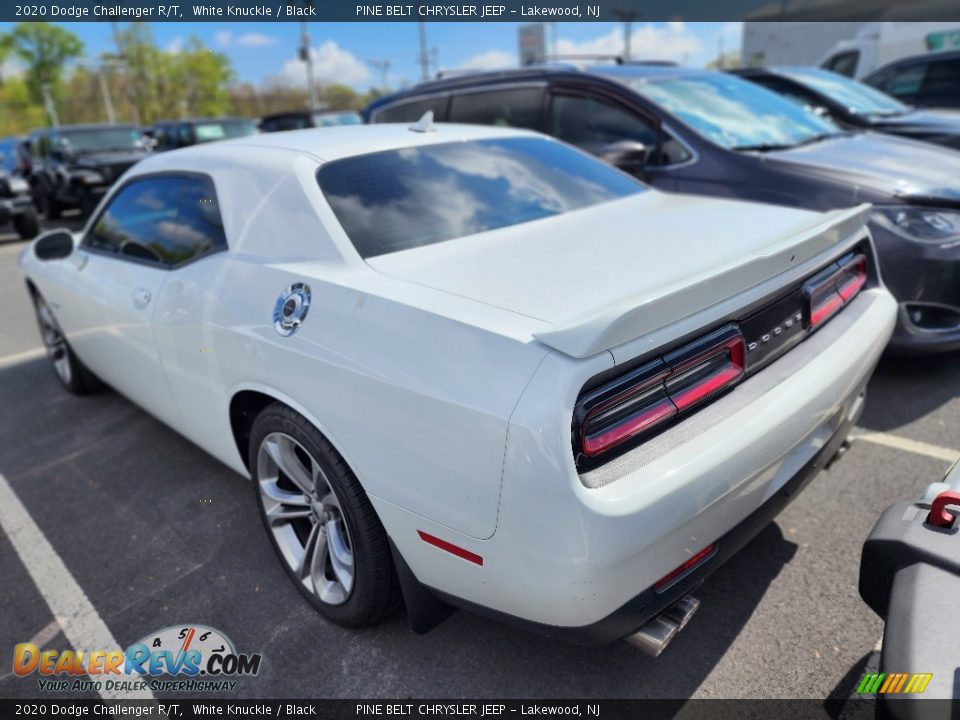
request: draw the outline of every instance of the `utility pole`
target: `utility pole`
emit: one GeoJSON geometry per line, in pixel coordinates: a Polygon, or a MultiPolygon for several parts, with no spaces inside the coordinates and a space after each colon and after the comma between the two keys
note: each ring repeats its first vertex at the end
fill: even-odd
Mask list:
{"type": "Polygon", "coordinates": [[[379,89],[385,91],[388,89],[387,79],[390,67],[392,66],[392,61],[389,59],[370,59],[366,61],[368,65],[376,70],[380,73],[380,84],[379,89]]]}
{"type": "Polygon", "coordinates": [[[631,59],[631,39],[632,25],[633,21],[640,17],[640,12],[631,10],[613,9],[613,14],[622,21],[624,37],[623,41],[624,45],[624,49],[623,58],[624,62],[629,63],[631,59]]]}
{"type": "Polygon", "coordinates": [[[306,71],[310,108],[311,110],[317,108],[317,103],[316,90],[314,82],[313,67],[313,60],[310,45],[310,40],[306,22],[301,22],[301,45],[299,49],[300,59],[304,61],[306,65],[306,71]]]}
{"type": "Polygon", "coordinates": [[[421,68],[421,79],[425,81],[429,80],[430,73],[429,66],[430,61],[427,46],[425,22],[419,20],[418,24],[420,53],[419,51],[419,60],[421,68]]]}

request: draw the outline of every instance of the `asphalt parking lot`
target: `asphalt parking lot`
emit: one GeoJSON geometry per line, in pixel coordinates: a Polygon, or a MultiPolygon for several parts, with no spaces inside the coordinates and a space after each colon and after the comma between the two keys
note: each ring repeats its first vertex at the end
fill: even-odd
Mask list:
{"type": "MultiPolygon", "coordinates": [[[[660,659],[650,659],[625,643],[586,649],[551,641],[458,611],[428,636],[412,635],[399,613],[374,630],[348,631],[329,624],[306,605],[284,574],[261,527],[249,484],[120,396],[108,391],[83,399],[65,394],[42,355],[30,305],[16,270],[16,257],[24,244],[11,235],[0,236],[0,486],[6,482],[85,597],[86,605],[55,616],[30,570],[37,558],[18,552],[4,528],[0,538],[0,697],[37,697],[36,678],[21,679],[9,672],[13,644],[32,641],[42,648],[66,649],[72,646],[63,629],[79,615],[96,617],[123,647],[162,627],[199,622],[225,631],[241,651],[263,653],[260,675],[240,683],[235,694],[242,697],[727,698],[756,697],[809,698],[848,697],[882,636],[882,623],[861,601],[856,590],[860,546],[882,510],[893,501],[916,497],[925,485],[941,478],[960,442],[960,356],[884,360],[875,375],[858,433],[871,435],[859,441],[738,556],[715,574],[698,593],[702,609],[660,659]]],[[[56,573],[58,568],[32,567],[32,573],[56,573]]]]}

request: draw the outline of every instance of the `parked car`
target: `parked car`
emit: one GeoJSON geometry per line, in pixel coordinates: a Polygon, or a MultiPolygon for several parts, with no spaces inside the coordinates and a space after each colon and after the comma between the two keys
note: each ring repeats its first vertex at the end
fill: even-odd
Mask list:
{"type": "Polygon", "coordinates": [[[909,57],[886,65],[863,77],[863,82],[910,105],[937,108],[960,108],[960,51],[946,51],[909,57]]]}
{"type": "Polygon", "coordinates": [[[134,125],[70,125],[36,131],[30,137],[32,161],[30,184],[37,204],[42,214],[51,219],[59,218],[64,209],[78,208],[83,216],[89,215],[102,197],[123,173],[148,154],[141,130],[134,125]]]}
{"type": "Polygon", "coordinates": [[[24,137],[14,136],[0,139],[0,155],[2,159],[0,166],[6,174],[22,177],[29,177],[32,164],[28,139],[24,137]]]}
{"type": "Polygon", "coordinates": [[[899,352],[928,352],[960,348],[960,153],[922,143],[875,133],[852,133],[753,83],[723,73],[662,66],[595,66],[585,70],[557,67],[483,73],[428,83],[374,101],[364,112],[372,122],[404,122],[432,109],[437,120],[524,127],[541,130],[587,150],[665,190],[742,199],[821,211],[867,202],[875,204],[870,224],[886,285],[900,301],[900,321],[891,346],[899,352]]]}
{"type": "Polygon", "coordinates": [[[154,151],[164,151],[209,142],[248,136],[259,132],[255,122],[245,118],[196,118],[192,119],[170,120],[155,123],[147,133],[151,137],[154,151]]]}
{"type": "Polygon", "coordinates": [[[827,51],[817,64],[821,67],[850,77],[861,78],[878,67],[902,58],[925,52],[936,52],[960,46],[960,23],[948,21],[937,22],[887,21],[866,23],[852,39],[843,40],[827,51]]]}
{"type": "Polygon", "coordinates": [[[931,703],[930,699],[951,700],[954,712],[960,697],[959,669],[960,665],[960,644],[944,640],[944,628],[955,624],[956,607],[960,607],[960,489],[960,463],[956,463],[941,482],[931,484],[917,501],[894,504],[883,513],[864,545],[861,560],[859,586],[861,597],[885,622],[879,671],[864,678],[857,689],[860,694],[874,694],[882,704],[883,718],[951,717],[951,705],[931,703]]]}
{"type": "Polygon", "coordinates": [[[371,625],[390,607],[400,585],[413,626],[422,631],[443,616],[440,599],[585,644],[627,638],[656,654],[697,607],[689,593],[761,529],[839,449],[862,407],[864,387],[894,328],[896,303],[880,282],[862,207],[825,214],[725,200],[666,195],[564,143],[529,132],[468,126],[432,126],[426,120],[413,126],[331,128],[326,132],[270,134],[158,154],[136,165],[105,200],[82,234],[54,231],[35,241],[19,260],[53,366],[66,390],[82,392],[98,377],[253,482],[252,489],[281,562],[298,589],[325,617],[347,626],[371,625]]]}
{"type": "Polygon", "coordinates": [[[360,114],[354,111],[314,110],[299,110],[273,114],[263,117],[260,122],[261,131],[268,132],[294,130],[315,127],[329,127],[362,124],[363,120],[360,114]]]}
{"type": "Polygon", "coordinates": [[[29,169],[29,156],[26,152],[24,139],[19,137],[0,138],[0,226],[11,222],[20,237],[26,239],[33,238],[39,231],[39,224],[29,185],[23,177],[25,167],[29,169]]]}
{"type": "Polygon", "coordinates": [[[869,86],[841,75],[817,68],[801,67],[773,67],[769,68],[746,68],[728,71],[779,94],[783,97],[834,121],[842,127],[857,130],[871,130],[938,144],[960,149],[960,113],[947,110],[931,110],[915,109],[869,86]]]}

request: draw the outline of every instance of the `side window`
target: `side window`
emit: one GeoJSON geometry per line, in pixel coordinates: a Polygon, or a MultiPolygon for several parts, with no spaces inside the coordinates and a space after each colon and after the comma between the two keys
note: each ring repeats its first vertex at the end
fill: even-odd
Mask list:
{"type": "Polygon", "coordinates": [[[448,122],[534,129],[539,129],[542,99],[542,90],[538,88],[518,88],[512,89],[464,93],[451,96],[448,122]]]}
{"type": "Polygon", "coordinates": [[[115,195],[83,240],[84,247],[168,267],[174,267],[198,257],[228,247],[212,181],[207,178],[192,176],[159,176],[134,180],[115,195]]]}
{"type": "Polygon", "coordinates": [[[859,51],[854,50],[839,53],[833,56],[823,63],[822,67],[842,75],[849,77],[854,77],[858,63],[860,55],[859,51]]]}
{"type": "MultiPolygon", "coordinates": [[[[605,146],[621,141],[630,140],[640,142],[652,149],[657,148],[660,137],[656,128],[645,118],[625,107],[603,99],[582,95],[555,95],[552,99],[548,121],[548,133],[562,140],[595,154],[601,154],[605,146]]],[[[692,157],[689,151],[672,137],[666,135],[659,151],[650,157],[649,166],[664,166],[684,162],[692,157]]]]}
{"type": "Polygon", "coordinates": [[[191,125],[183,124],[178,127],[177,134],[177,143],[179,147],[189,146],[193,144],[193,139],[191,125]]]}
{"type": "Polygon", "coordinates": [[[934,106],[941,106],[945,105],[954,106],[958,105],[960,92],[960,57],[951,59],[941,59],[930,62],[928,72],[923,80],[921,94],[921,102],[934,106]]]}
{"type": "Polygon", "coordinates": [[[869,84],[892,96],[903,99],[908,98],[915,98],[924,82],[929,66],[926,62],[901,65],[887,69],[870,79],[869,84]]]}
{"type": "Polygon", "coordinates": [[[427,111],[432,110],[436,121],[444,120],[447,96],[436,96],[430,98],[389,106],[383,109],[375,111],[372,117],[373,123],[415,122],[421,118],[427,111]]]}

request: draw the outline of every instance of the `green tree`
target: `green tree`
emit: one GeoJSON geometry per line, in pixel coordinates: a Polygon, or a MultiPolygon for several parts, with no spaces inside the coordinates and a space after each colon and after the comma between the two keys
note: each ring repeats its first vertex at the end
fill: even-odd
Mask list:
{"type": "Polygon", "coordinates": [[[29,23],[23,22],[16,25],[11,34],[12,50],[26,63],[26,80],[30,96],[35,103],[42,102],[42,89],[45,84],[50,85],[52,94],[57,98],[65,64],[70,60],[82,56],[84,49],[83,42],[73,33],[60,26],[46,23],[29,23]]]}

